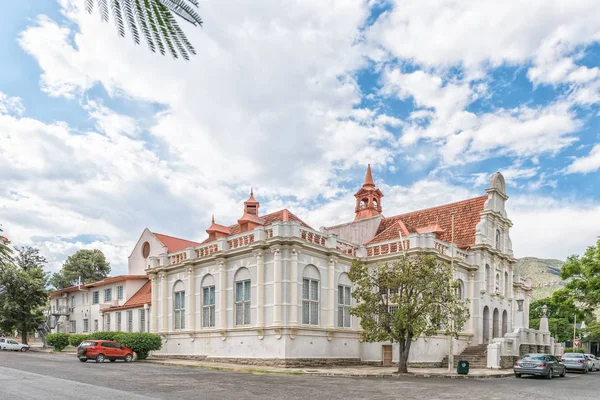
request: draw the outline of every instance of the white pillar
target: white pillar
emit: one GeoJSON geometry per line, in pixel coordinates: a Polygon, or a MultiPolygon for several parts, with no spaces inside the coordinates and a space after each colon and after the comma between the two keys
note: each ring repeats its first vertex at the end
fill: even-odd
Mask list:
{"type": "Polygon", "coordinates": [[[161,332],[168,332],[168,283],[167,274],[163,271],[160,276],[162,285],[161,292],[161,302],[162,308],[161,306],[162,312],[162,325],[161,332]]]}
{"type": "Polygon", "coordinates": [[[273,291],[274,295],[274,304],[273,325],[282,325],[282,320],[283,298],[282,277],[283,267],[282,263],[281,246],[274,246],[270,248],[274,255],[274,287],[273,291]]]}
{"type": "Polygon", "coordinates": [[[188,330],[196,330],[195,311],[195,270],[191,265],[187,269],[188,277],[188,286],[186,299],[187,303],[186,305],[187,317],[188,324],[187,327],[188,330]]]}
{"type": "Polygon", "coordinates": [[[327,305],[328,303],[327,314],[327,328],[335,328],[335,288],[334,284],[335,274],[335,265],[338,258],[332,257],[329,259],[328,272],[328,298],[327,305]]]}
{"type": "Polygon", "coordinates": [[[219,267],[219,300],[220,328],[224,331],[227,327],[227,282],[226,267],[226,263],[224,259],[217,260],[219,267]]]}
{"type": "Polygon", "coordinates": [[[469,303],[470,311],[470,318],[468,319],[465,327],[467,332],[475,333],[474,324],[474,320],[476,313],[476,305],[474,301],[475,297],[475,279],[477,278],[477,274],[474,272],[468,272],[468,288],[467,286],[468,293],[467,297],[468,297],[470,304],[469,303]]]}
{"type": "Polygon", "coordinates": [[[528,293],[525,295],[524,302],[524,314],[523,312],[524,324],[525,328],[529,328],[530,308],[531,295],[532,294],[528,293]]]}
{"type": "Polygon", "coordinates": [[[158,312],[159,308],[158,301],[158,276],[154,273],[150,274],[151,284],[151,292],[152,300],[151,313],[150,332],[154,333],[158,333],[158,312]]]}
{"type": "Polygon", "coordinates": [[[264,297],[265,289],[264,285],[265,279],[264,258],[262,250],[257,250],[253,253],[256,257],[257,269],[257,326],[260,327],[264,326],[264,297]]]}
{"type": "Polygon", "coordinates": [[[290,325],[294,326],[298,325],[298,262],[299,250],[294,246],[291,250],[290,263],[290,284],[289,288],[290,304],[290,315],[289,319],[290,325]]]}

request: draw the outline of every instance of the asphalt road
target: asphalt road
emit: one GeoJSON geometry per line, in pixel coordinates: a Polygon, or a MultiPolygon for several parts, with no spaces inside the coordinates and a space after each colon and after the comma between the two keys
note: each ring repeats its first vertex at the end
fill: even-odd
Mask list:
{"type": "Polygon", "coordinates": [[[566,378],[556,378],[550,381],[536,378],[468,379],[416,378],[409,377],[395,378],[349,378],[221,372],[194,368],[165,366],[141,362],[129,363],[122,362],[98,364],[92,362],[82,363],[72,356],[37,353],[17,353],[2,351],[0,355],[0,399],[58,399],[62,400],[75,399],[217,399],[221,400],[232,399],[326,399],[330,400],[367,399],[512,399],[600,399],[600,372],[586,374],[568,374],[566,378]]]}

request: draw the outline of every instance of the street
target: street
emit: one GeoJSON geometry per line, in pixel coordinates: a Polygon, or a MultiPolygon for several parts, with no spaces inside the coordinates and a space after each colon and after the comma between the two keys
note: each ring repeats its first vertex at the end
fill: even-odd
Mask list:
{"type": "Polygon", "coordinates": [[[559,398],[599,399],[600,372],[584,375],[572,373],[565,378],[556,378],[550,381],[537,378],[467,379],[417,378],[410,377],[394,378],[347,378],[222,372],[197,368],[165,366],[141,362],[129,363],[122,362],[97,364],[93,362],[81,363],[73,356],[33,353],[17,353],[2,351],[0,355],[0,399],[114,399],[322,399],[466,399],[530,399],[559,398]]]}

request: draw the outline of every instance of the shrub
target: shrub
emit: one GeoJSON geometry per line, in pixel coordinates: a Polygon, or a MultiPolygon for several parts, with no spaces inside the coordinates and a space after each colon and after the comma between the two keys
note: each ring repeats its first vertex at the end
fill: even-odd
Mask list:
{"type": "Polygon", "coordinates": [[[138,359],[142,360],[147,358],[150,351],[160,350],[162,346],[162,341],[159,335],[148,333],[126,333],[118,332],[114,340],[131,349],[136,353],[138,359]]]}
{"type": "Polygon", "coordinates": [[[569,347],[564,349],[564,353],[585,353],[585,349],[581,348],[575,348],[569,347]]]}
{"type": "Polygon", "coordinates": [[[115,336],[121,333],[122,332],[104,331],[100,331],[89,334],[86,339],[95,340],[107,340],[116,341],[115,336]]]}
{"type": "Polygon", "coordinates": [[[61,351],[69,345],[69,335],[65,333],[53,333],[55,334],[50,334],[46,336],[46,343],[54,348],[54,351],[61,351]]]}
{"type": "Polygon", "coordinates": [[[71,334],[69,337],[69,344],[74,347],[78,347],[81,343],[82,342],[88,339],[88,335],[82,334],[71,334]]]}

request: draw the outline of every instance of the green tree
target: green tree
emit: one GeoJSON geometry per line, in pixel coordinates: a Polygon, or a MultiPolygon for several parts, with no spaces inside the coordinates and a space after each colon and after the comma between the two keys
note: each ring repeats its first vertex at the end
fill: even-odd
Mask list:
{"type": "Polygon", "coordinates": [[[371,342],[389,341],[399,343],[399,355],[398,372],[407,373],[407,363],[413,338],[417,338],[422,335],[430,336],[441,330],[456,337],[469,316],[469,311],[456,292],[459,283],[452,280],[452,274],[449,264],[442,263],[430,256],[404,257],[392,263],[369,265],[356,261],[352,264],[349,275],[354,285],[352,294],[358,304],[350,313],[360,318],[366,341],[371,342]],[[454,330],[450,333],[448,315],[454,316],[454,330]]]}
{"type": "Polygon", "coordinates": [[[175,15],[195,26],[202,26],[202,20],[192,6],[198,7],[198,0],[86,0],[86,8],[89,13],[93,12],[95,3],[103,21],[108,22],[110,14],[109,9],[110,8],[118,33],[121,37],[125,37],[125,25],[127,25],[135,43],[140,44],[140,35],[143,35],[150,49],[154,52],[159,51],[163,56],[168,51],[175,59],[181,55],[184,59],[189,60],[190,54],[195,55],[196,51],[176,21],[175,15]]]}
{"type": "Polygon", "coordinates": [[[589,246],[583,256],[575,255],[569,256],[561,269],[561,279],[566,280],[567,284],[562,288],[553,293],[553,300],[563,312],[578,309],[582,313],[586,315],[591,315],[600,305],[600,236],[595,246],[589,246]]]}
{"type": "Polygon", "coordinates": [[[8,263],[12,261],[11,254],[12,254],[12,250],[9,246],[10,242],[8,238],[2,235],[2,229],[0,229],[0,266],[1,266],[8,263]]]}
{"type": "Polygon", "coordinates": [[[81,284],[99,281],[107,277],[110,272],[110,265],[106,260],[104,255],[100,250],[96,249],[91,250],[87,249],[82,249],[73,255],[68,257],[60,272],[54,273],[50,280],[50,284],[57,289],[62,289],[71,286],[76,285],[81,278],[81,284]]]}
{"type": "Polygon", "coordinates": [[[39,250],[29,247],[17,249],[18,254],[15,260],[16,264],[6,263],[0,266],[0,285],[3,289],[0,295],[0,328],[5,331],[20,330],[22,337],[22,342],[27,343],[28,333],[35,331],[44,320],[43,308],[46,304],[48,297],[46,289],[47,277],[43,267],[46,261],[43,257],[39,255],[39,250]]]}

